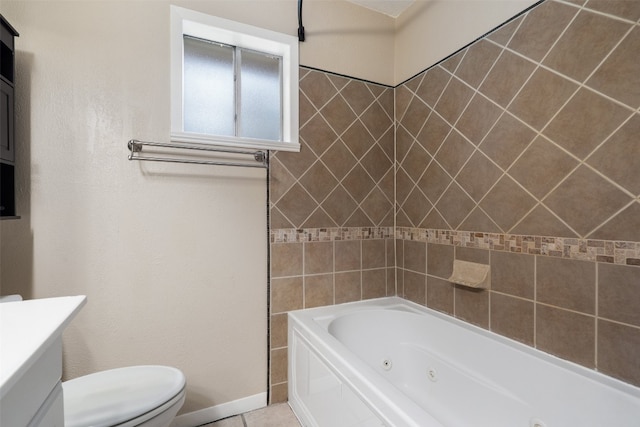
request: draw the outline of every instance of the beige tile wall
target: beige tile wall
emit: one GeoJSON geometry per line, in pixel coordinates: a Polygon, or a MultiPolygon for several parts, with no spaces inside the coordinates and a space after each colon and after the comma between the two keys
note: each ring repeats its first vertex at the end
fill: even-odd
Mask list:
{"type": "Polygon", "coordinates": [[[397,210],[398,292],[405,297],[535,347],[640,386],[640,324],[635,313],[640,313],[640,206],[640,2],[581,0],[568,2],[547,1],[440,64],[396,88],[397,140],[397,210]],[[490,264],[492,271],[491,291],[475,291],[448,283],[454,258],[490,264]]]}
{"type": "Polygon", "coordinates": [[[270,176],[271,272],[271,402],[286,401],[286,312],[293,309],[324,305],[394,293],[559,356],[635,384],[640,384],[640,270],[640,223],[640,48],[640,2],[607,0],[547,1],[443,62],[394,89],[302,67],[300,89],[301,153],[272,152],[270,176]],[[472,291],[448,283],[453,258],[485,263],[492,266],[492,290],[472,291]]]}
{"type": "Polygon", "coordinates": [[[395,240],[391,238],[363,238],[351,240],[337,240],[282,242],[271,243],[271,288],[270,363],[270,403],[286,401],[287,397],[287,311],[336,304],[396,294],[395,281],[395,240]]]}
{"type": "Polygon", "coordinates": [[[286,311],[352,301],[395,294],[394,201],[394,108],[393,88],[360,81],[319,71],[302,68],[300,72],[300,153],[274,152],[270,159],[271,288],[270,381],[270,403],[287,401],[287,360],[286,311]]]}
{"type": "Polygon", "coordinates": [[[548,1],[440,64],[396,88],[397,140],[398,226],[611,240],[640,241],[640,157],[638,150],[640,91],[640,34],[638,2],[590,1],[585,4],[548,1]]]}
{"type": "Polygon", "coordinates": [[[408,299],[537,348],[636,385],[640,385],[640,280],[640,267],[596,262],[564,258],[432,243],[414,240],[398,240],[397,244],[404,256],[398,258],[398,294],[408,299]],[[476,290],[454,285],[446,280],[451,274],[454,259],[488,264],[491,268],[491,290],[476,290]]]}

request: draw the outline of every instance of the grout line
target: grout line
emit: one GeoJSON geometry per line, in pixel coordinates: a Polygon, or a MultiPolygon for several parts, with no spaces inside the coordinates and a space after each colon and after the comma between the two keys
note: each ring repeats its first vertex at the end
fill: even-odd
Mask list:
{"type": "Polygon", "coordinates": [[[594,337],[595,341],[594,346],[594,369],[598,371],[598,340],[599,332],[598,328],[599,324],[599,266],[596,262],[595,269],[595,314],[594,337]]]}
{"type": "Polygon", "coordinates": [[[538,257],[539,256],[535,255],[533,261],[534,264],[533,275],[534,292],[533,299],[534,306],[533,321],[533,347],[537,349],[537,324],[538,316],[537,309],[538,305],[537,284],[537,269],[538,257]]]}

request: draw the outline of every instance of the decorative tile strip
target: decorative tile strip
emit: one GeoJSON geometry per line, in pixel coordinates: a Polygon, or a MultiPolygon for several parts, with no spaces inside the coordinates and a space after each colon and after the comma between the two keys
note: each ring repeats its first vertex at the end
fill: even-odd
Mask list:
{"type": "Polygon", "coordinates": [[[475,232],[399,227],[395,228],[391,227],[336,227],[334,228],[274,229],[270,232],[270,243],[318,242],[326,241],[381,239],[392,238],[481,249],[565,258],[606,263],[640,266],[640,242],[598,240],[557,237],[475,232]]]}
{"type": "Polygon", "coordinates": [[[377,239],[394,238],[394,227],[336,227],[334,228],[317,228],[295,229],[272,229],[270,233],[270,243],[276,243],[310,242],[327,241],[354,240],[377,239]]]}
{"type": "Polygon", "coordinates": [[[397,227],[395,233],[396,239],[422,241],[430,243],[451,245],[482,249],[548,256],[597,262],[640,266],[640,242],[598,240],[556,237],[521,235],[444,230],[397,227]]]}

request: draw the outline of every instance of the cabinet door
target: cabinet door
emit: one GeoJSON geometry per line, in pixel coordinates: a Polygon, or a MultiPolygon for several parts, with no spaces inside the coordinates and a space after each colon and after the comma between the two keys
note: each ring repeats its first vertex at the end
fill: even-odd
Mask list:
{"type": "Polygon", "coordinates": [[[1,79],[0,80],[0,159],[10,162],[14,162],[14,110],[13,87],[1,79]]]}

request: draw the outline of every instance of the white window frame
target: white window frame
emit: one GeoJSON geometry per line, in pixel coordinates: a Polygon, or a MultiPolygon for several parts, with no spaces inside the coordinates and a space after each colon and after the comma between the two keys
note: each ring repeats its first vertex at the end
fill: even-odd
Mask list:
{"type": "Polygon", "coordinates": [[[171,29],[171,142],[177,142],[243,148],[288,151],[300,151],[298,136],[298,72],[299,62],[297,37],[284,34],[170,5],[171,29]],[[183,92],[183,35],[186,35],[282,57],[282,140],[278,141],[234,136],[223,136],[203,134],[184,131],[183,92]]]}

